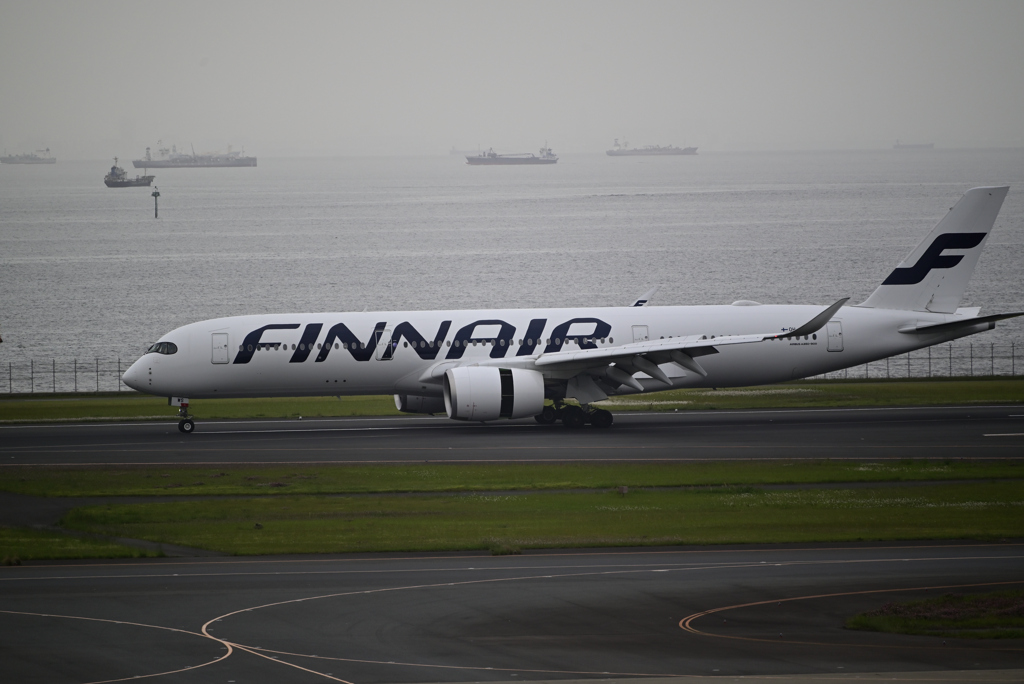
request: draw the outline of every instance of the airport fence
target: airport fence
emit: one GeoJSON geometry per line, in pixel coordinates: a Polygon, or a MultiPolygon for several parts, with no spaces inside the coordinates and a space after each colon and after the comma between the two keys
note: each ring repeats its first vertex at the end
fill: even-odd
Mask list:
{"type": "Polygon", "coordinates": [[[44,362],[32,359],[25,362],[7,362],[6,388],[0,389],[0,392],[28,394],[83,393],[110,392],[118,391],[135,392],[121,381],[122,374],[132,364],[123,362],[119,358],[114,360],[96,358],[89,360],[74,359],[66,360],[50,359],[44,362]]]}
{"type": "MultiPolygon", "coordinates": [[[[815,376],[815,379],[837,380],[846,379],[881,379],[959,377],[1017,376],[1016,342],[1006,344],[953,344],[939,345],[826,374],[815,376]]],[[[39,394],[112,392],[116,391],[135,392],[121,382],[121,376],[130,364],[118,359],[94,359],[87,360],[75,359],[65,360],[51,359],[44,361],[8,362],[5,376],[0,382],[0,393],[39,394]]]]}

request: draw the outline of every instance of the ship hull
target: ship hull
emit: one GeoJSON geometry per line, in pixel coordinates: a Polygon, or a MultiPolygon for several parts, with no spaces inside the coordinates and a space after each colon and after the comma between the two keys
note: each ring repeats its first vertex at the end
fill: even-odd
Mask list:
{"type": "Polygon", "coordinates": [[[203,168],[226,167],[257,167],[257,157],[241,157],[230,159],[203,159],[183,161],[157,160],[133,160],[133,168],[203,168]]]}
{"type": "Polygon", "coordinates": [[[686,148],[626,149],[612,150],[606,150],[607,156],[666,156],[697,155],[697,147],[688,147],[686,148]]]}
{"type": "Polygon", "coordinates": [[[142,176],[131,179],[118,180],[105,178],[104,181],[105,185],[109,188],[138,187],[149,187],[156,176],[148,175],[146,176],[142,176]]]}
{"type": "Polygon", "coordinates": [[[31,159],[33,158],[4,157],[0,157],[0,163],[7,164],[56,164],[56,158],[39,158],[31,159]]]}
{"type": "Polygon", "coordinates": [[[528,157],[517,158],[511,157],[484,158],[478,157],[467,157],[467,164],[472,165],[524,165],[553,164],[557,162],[557,159],[545,159],[537,157],[532,158],[528,157]]]}

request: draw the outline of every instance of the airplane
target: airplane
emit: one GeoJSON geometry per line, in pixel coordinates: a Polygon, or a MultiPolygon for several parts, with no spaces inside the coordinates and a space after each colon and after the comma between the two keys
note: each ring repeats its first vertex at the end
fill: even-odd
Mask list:
{"type": "Polygon", "coordinates": [[[865,301],[850,306],[846,297],[827,307],[803,305],[765,305],[743,300],[727,305],[649,307],[653,289],[628,307],[333,313],[291,313],[226,317],[189,324],[167,333],[123,374],[124,384],[141,392],[165,397],[178,408],[179,431],[191,434],[196,426],[188,410],[189,398],[324,396],[393,394],[399,411],[416,414],[445,414],[451,419],[482,422],[533,417],[543,425],[560,421],[569,428],[610,428],[614,415],[594,404],[610,397],[678,388],[748,386],[776,383],[839,370],[993,329],[998,320],[1024,315],[1018,312],[981,316],[979,307],[959,308],[962,297],[1009,187],[981,187],[970,189],[865,301]]]}

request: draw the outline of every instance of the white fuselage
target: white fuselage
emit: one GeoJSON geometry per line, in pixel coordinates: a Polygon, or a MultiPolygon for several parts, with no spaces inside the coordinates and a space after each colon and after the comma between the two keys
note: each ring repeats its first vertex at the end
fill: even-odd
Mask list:
{"type": "MultiPolygon", "coordinates": [[[[174,354],[146,353],[124,375],[125,384],[149,394],[197,398],[329,395],[408,394],[439,398],[445,369],[460,366],[510,366],[538,371],[549,381],[565,381],[578,372],[568,365],[533,365],[541,355],[590,348],[614,347],[640,341],[692,336],[778,334],[793,330],[821,312],[820,306],[720,305],[706,306],[282,314],[241,316],[208,320],[181,327],[160,338],[178,348],[174,354]]],[[[812,335],[725,346],[698,359],[708,376],[704,377],[671,362],[658,365],[676,387],[723,387],[768,384],[825,373],[954,339],[986,328],[967,328],[930,334],[899,333],[901,327],[954,320],[958,315],[849,306],[839,309],[830,322],[812,335]]],[[[647,392],[667,389],[666,385],[641,372],[633,374],[647,392]]],[[[637,390],[623,384],[608,394],[634,394],[637,390]]]]}

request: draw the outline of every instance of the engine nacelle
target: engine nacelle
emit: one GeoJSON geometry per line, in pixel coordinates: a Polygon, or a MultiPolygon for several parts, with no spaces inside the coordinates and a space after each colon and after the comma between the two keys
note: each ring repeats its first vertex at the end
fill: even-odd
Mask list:
{"type": "Polygon", "coordinates": [[[446,413],[445,400],[441,397],[429,397],[417,395],[394,394],[396,408],[400,411],[406,413],[425,414],[446,413]]]}
{"type": "Polygon", "coordinates": [[[446,371],[444,377],[444,405],[449,418],[460,420],[487,421],[502,418],[520,418],[534,416],[541,412],[544,402],[544,379],[541,373],[529,370],[491,367],[457,367],[446,371]]]}

